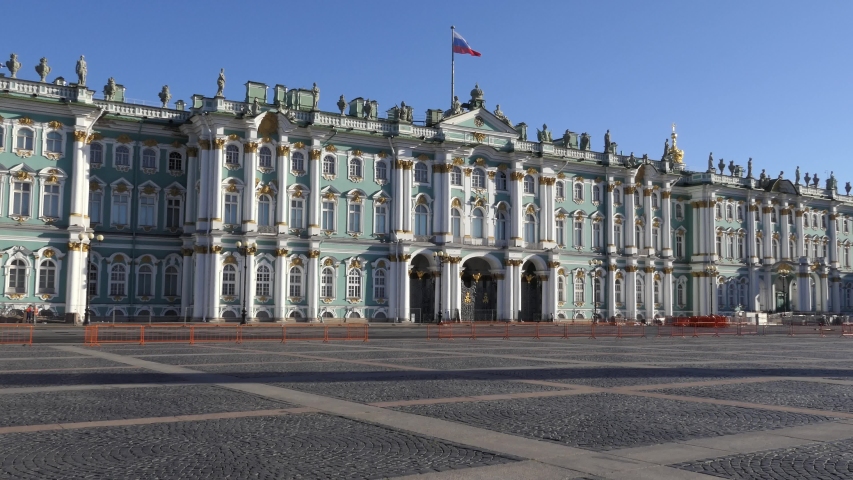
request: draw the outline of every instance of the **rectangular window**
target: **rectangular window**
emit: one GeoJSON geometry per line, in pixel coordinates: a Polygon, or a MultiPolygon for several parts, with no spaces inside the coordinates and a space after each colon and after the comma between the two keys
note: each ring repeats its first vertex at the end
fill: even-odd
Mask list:
{"type": "Polygon", "coordinates": [[[123,225],[128,225],[129,195],[125,194],[114,194],[112,197],[112,211],[111,220],[112,224],[123,225]]]}
{"type": "Polygon", "coordinates": [[[565,220],[556,220],[556,241],[558,245],[565,245],[565,220]]]}
{"type": "Polygon", "coordinates": [[[97,192],[89,192],[89,211],[90,223],[95,224],[100,224],[102,220],[101,219],[101,203],[102,197],[101,193],[97,192]]]}
{"type": "Polygon", "coordinates": [[[327,231],[335,231],[335,205],[333,201],[323,201],[322,205],[321,226],[322,230],[327,231]]]}
{"type": "Polygon", "coordinates": [[[154,220],[155,216],[155,197],[151,196],[142,196],[140,200],[139,221],[139,225],[145,227],[151,227],[155,226],[154,220]]]}
{"type": "Polygon", "coordinates": [[[683,258],[684,254],[684,235],[676,235],[675,240],[675,258],[683,258]]]}
{"type": "Polygon", "coordinates": [[[39,284],[38,293],[55,293],[55,284],[56,272],[54,268],[50,267],[44,267],[44,266],[40,269],[39,276],[39,284]]]}
{"type": "Polygon", "coordinates": [[[845,246],[844,251],[844,260],[845,266],[849,268],[851,266],[850,257],[850,248],[849,246],[845,246]]]}
{"type": "Polygon", "coordinates": [[[579,247],[583,245],[583,221],[574,221],[574,246],[579,247]]]}
{"type": "Polygon", "coordinates": [[[226,194],[224,204],[224,214],[223,223],[230,225],[236,225],[238,222],[238,195],[234,194],[226,194]]]}
{"type": "Polygon", "coordinates": [[[361,204],[351,203],[348,210],[348,232],[361,232],[361,204]]]}
{"type": "Polygon", "coordinates": [[[176,228],[180,227],[181,199],[177,198],[170,198],[165,201],[167,202],[166,209],[166,228],[176,228]]]}
{"type": "Polygon", "coordinates": [[[302,228],[304,224],[303,221],[303,215],[304,205],[303,200],[299,199],[291,200],[290,221],[292,227],[297,228],[302,228]]]}
{"type": "Polygon", "coordinates": [[[59,212],[60,190],[59,185],[44,185],[43,190],[43,195],[42,216],[47,217],[57,218],[60,216],[59,212]]]}
{"type": "Polygon", "coordinates": [[[32,185],[30,183],[18,182],[14,182],[13,191],[13,199],[12,214],[20,216],[30,216],[31,200],[31,189],[32,185]]]}
{"type": "Polygon", "coordinates": [[[387,213],[387,209],[384,205],[376,206],[374,218],[374,232],[382,234],[386,232],[387,213]]]}

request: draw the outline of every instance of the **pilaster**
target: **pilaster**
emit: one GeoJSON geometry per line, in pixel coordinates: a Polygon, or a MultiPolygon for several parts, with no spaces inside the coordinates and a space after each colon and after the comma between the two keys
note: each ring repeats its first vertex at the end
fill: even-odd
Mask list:
{"type": "Polygon", "coordinates": [[[242,223],[244,232],[258,232],[257,211],[257,203],[255,195],[256,190],[255,187],[256,172],[258,167],[258,142],[251,141],[244,144],[243,148],[244,154],[244,163],[243,161],[244,175],[243,204],[243,218],[242,223]]]}

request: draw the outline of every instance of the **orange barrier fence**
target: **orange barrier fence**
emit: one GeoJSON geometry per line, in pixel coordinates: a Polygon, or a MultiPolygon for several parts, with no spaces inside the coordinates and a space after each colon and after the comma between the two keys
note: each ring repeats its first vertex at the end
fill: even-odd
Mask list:
{"type": "Polygon", "coordinates": [[[844,336],[848,336],[853,337],[853,324],[843,324],[842,327],[842,331],[841,335],[844,336]]]}
{"type": "Polygon", "coordinates": [[[830,326],[808,325],[790,325],[788,336],[813,335],[818,335],[822,337],[830,335],[838,335],[840,331],[843,336],[843,326],[830,326]]]}
{"type": "MultiPolygon", "coordinates": [[[[84,345],[95,346],[106,344],[120,344],[183,343],[192,345],[202,343],[238,343],[260,341],[274,341],[283,343],[295,341],[368,341],[368,324],[351,324],[349,325],[271,325],[267,326],[247,325],[143,325],[136,326],[124,325],[93,325],[85,327],[84,338],[84,345]]],[[[5,330],[0,325],[0,343],[22,343],[20,342],[3,342],[5,330]]],[[[28,343],[32,343],[32,326],[28,326],[27,336],[28,343]]]]}
{"type": "Polygon", "coordinates": [[[684,325],[662,325],[657,327],[657,337],[684,337],[685,329],[684,325]]]}
{"type": "Polygon", "coordinates": [[[598,336],[619,338],[630,337],[646,337],[645,325],[603,324],[577,324],[544,322],[540,323],[511,323],[507,322],[491,323],[462,323],[431,325],[427,325],[427,339],[446,339],[450,340],[460,338],[474,339],[495,338],[505,339],[514,338],[568,338],[573,337],[594,338],[598,336]]]}
{"type": "Polygon", "coordinates": [[[0,324],[0,345],[5,344],[32,345],[33,335],[33,325],[7,324],[0,324]]]}

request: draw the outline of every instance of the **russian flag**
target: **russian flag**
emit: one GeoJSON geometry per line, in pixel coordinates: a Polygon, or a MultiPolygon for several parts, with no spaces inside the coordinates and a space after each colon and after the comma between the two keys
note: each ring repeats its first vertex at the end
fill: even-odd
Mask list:
{"type": "Polygon", "coordinates": [[[453,31],[452,51],[455,53],[468,54],[477,57],[481,56],[481,53],[474,50],[470,47],[465,39],[454,30],[453,31]]]}

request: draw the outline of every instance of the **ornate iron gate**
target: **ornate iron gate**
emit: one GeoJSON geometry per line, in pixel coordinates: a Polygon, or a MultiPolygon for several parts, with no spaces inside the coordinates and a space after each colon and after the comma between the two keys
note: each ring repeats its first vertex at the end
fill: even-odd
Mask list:
{"type": "Polygon", "coordinates": [[[414,272],[410,279],[410,307],[413,309],[420,309],[421,315],[419,320],[422,322],[432,322],[435,317],[434,299],[435,283],[435,279],[430,275],[423,272],[414,272]]]}
{"type": "Polygon", "coordinates": [[[521,298],[521,320],[526,321],[537,321],[541,320],[542,288],[542,283],[539,278],[535,273],[526,273],[522,275],[521,287],[522,293],[521,298]]]}

